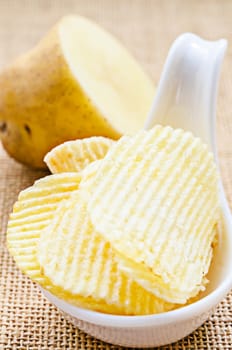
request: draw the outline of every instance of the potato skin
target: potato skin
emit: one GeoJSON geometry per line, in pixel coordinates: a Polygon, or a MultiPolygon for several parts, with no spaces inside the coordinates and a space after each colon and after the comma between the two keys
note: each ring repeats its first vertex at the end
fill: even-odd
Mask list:
{"type": "Polygon", "coordinates": [[[33,50],[20,57],[0,74],[0,136],[5,149],[14,158],[20,162],[35,168],[46,168],[43,158],[48,151],[64,141],[98,135],[106,136],[115,139],[120,138],[120,133],[112,127],[83,92],[77,81],[73,76],[62,52],[60,42],[57,25],[38,44],[33,50]]]}

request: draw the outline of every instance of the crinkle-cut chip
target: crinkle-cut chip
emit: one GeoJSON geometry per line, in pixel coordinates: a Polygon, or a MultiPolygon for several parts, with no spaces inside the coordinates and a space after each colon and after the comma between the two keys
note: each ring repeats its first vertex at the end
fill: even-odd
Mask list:
{"type": "MultiPolygon", "coordinates": [[[[37,258],[37,246],[41,233],[47,226],[54,217],[57,208],[60,203],[66,200],[68,201],[71,195],[78,190],[80,179],[80,175],[76,173],[65,173],[48,176],[35,182],[33,186],[21,192],[17,202],[15,203],[13,212],[10,217],[7,233],[7,237],[8,247],[16,262],[20,269],[30,277],[30,278],[55,295],[75,305],[109,313],[125,313],[115,305],[109,305],[101,300],[96,300],[90,296],[73,295],[59,286],[54,286],[50,279],[45,276],[37,258]]],[[[153,309],[157,312],[170,309],[174,306],[165,303],[161,300],[159,304],[156,298],[156,303],[153,309]]],[[[149,313],[149,306],[146,307],[149,313]]],[[[148,296],[145,300],[149,300],[148,296]]],[[[148,294],[145,290],[146,296],[148,294]]]]}
{"type": "Polygon", "coordinates": [[[7,231],[7,242],[10,253],[14,258],[19,268],[34,280],[38,281],[41,279],[40,270],[36,257],[37,242],[40,236],[41,232],[48,224],[53,217],[58,204],[62,201],[69,198],[72,193],[78,190],[79,184],[81,179],[79,174],[75,173],[62,173],[64,174],[59,174],[47,176],[35,182],[34,185],[20,192],[18,199],[14,205],[13,211],[10,215],[7,231]]]}
{"type": "Polygon", "coordinates": [[[49,169],[52,173],[71,172],[79,171],[83,170],[86,166],[92,162],[104,157],[114,142],[113,140],[105,137],[99,136],[95,136],[97,137],[92,137],[70,141],[65,142],[52,149],[45,157],[44,160],[47,165],[49,169]]]}
{"type": "Polygon", "coordinates": [[[41,233],[47,226],[53,218],[58,205],[63,201],[68,200],[72,194],[78,190],[80,179],[79,173],[63,173],[61,174],[51,175],[36,181],[34,185],[21,192],[17,201],[14,206],[13,212],[10,216],[7,232],[7,242],[9,250],[19,268],[34,281],[38,283],[44,288],[59,297],[75,305],[98,310],[104,312],[114,312],[114,309],[101,301],[96,301],[90,297],[82,298],[67,292],[62,287],[54,286],[48,278],[43,273],[37,259],[37,246],[41,233]]]}
{"type": "Polygon", "coordinates": [[[174,304],[168,303],[156,297],[145,290],[139,285],[120,271],[109,243],[105,242],[100,235],[95,232],[87,214],[85,201],[83,201],[80,193],[77,193],[72,196],[72,200],[65,201],[59,206],[52,222],[42,234],[38,247],[38,259],[45,275],[49,278],[54,285],[61,287],[67,292],[77,297],[90,298],[108,305],[108,312],[122,314],[136,315],[157,313],[167,311],[174,308],[174,304]]]}
{"type": "Polygon", "coordinates": [[[212,154],[199,138],[194,137],[191,133],[169,127],[163,127],[158,125],[149,131],[142,131],[127,139],[122,138],[113,145],[101,163],[91,184],[88,206],[88,210],[93,226],[112,247],[117,254],[120,268],[146,289],[169,302],[184,303],[190,298],[196,296],[198,292],[204,289],[207,281],[206,277],[212,257],[212,246],[216,233],[216,225],[219,218],[218,183],[218,177],[212,154]]]}

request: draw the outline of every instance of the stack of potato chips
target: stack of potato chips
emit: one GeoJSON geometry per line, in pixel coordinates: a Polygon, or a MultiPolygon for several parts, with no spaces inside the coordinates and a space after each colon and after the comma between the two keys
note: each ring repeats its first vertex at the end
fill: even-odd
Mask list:
{"type": "Polygon", "coordinates": [[[45,158],[48,167],[54,174],[37,181],[33,186],[21,192],[9,220],[7,236],[9,249],[20,269],[43,287],[58,297],[78,306],[112,314],[137,315],[153,314],[168,311],[191,302],[207,285],[207,275],[213,255],[213,245],[216,238],[219,219],[218,178],[213,156],[199,138],[194,137],[191,133],[169,127],[157,126],[149,131],[141,131],[134,135],[124,136],[117,142],[101,137],[67,142],[53,149],[45,158]]]}

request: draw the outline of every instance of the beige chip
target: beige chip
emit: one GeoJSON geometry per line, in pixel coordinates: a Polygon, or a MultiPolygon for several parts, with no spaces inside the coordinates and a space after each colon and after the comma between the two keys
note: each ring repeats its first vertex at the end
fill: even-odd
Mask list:
{"type": "Polygon", "coordinates": [[[51,220],[57,207],[60,202],[70,197],[71,194],[78,189],[80,180],[80,175],[76,173],[65,173],[63,174],[51,175],[36,181],[34,185],[20,192],[18,199],[14,206],[13,211],[10,216],[7,231],[7,242],[10,253],[11,253],[20,269],[36,281],[41,281],[40,269],[36,257],[37,246],[38,240],[42,231],[48,224],[51,220]]]}
{"type": "Polygon", "coordinates": [[[114,142],[115,141],[105,137],[97,136],[95,137],[85,138],[72,141],[68,141],[54,148],[45,156],[44,160],[47,165],[49,169],[52,173],[71,172],[79,171],[83,170],[86,166],[92,162],[104,157],[114,142]]]}
{"type": "Polygon", "coordinates": [[[75,305],[86,307],[107,312],[108,306],[104,302],[96,301],[90,297],[82,297],[66,292],[62,287],[54,286],[48,278],[44,275],[37,258],[37,248],[41,233],[47,226],[54,217],[58,204],[69,199],[72,194],[78,190],[80,179],[80,175],[76,173],[65,173],[61,174],[51,175],[36,181],[34,185],[21,192],[17,201],[14,206],[13,212],[10,216],[7,233],[7,242],[9,250],[19,268],[33,280],[38,283],[44,288],[59,297],[75,305]]]}
{"type": "Polygon", "coordinates": [[[88,211],[93,225],[106,241],[110,243],[117,255],[120,268],[129,276],[134,279],[142,286],[156,295],[170,302],[184,303],[204,289],[207,281],[206,277],[212,257],[212,244],[216,234],[216,227],[219,215],[217,170],[212,155],[201,141],[190,133],[179,129],[175,130],[170,127],[157,126],[149,131],[142,131],[129,138],[122,137],[118,142],[113,145],[99,166],[92,181],[86,181],[88,185],[85,189],[85,177],[81,186],[89,195],[88,211]]]}
{"type": "MultiPolygon", "coordinates": [[[[112,250],[108,244],[94,231],[86,211],[86,206],[80,194],[76,193],[71,200],[61,203],[56,213],[52,222],[42,234],[38,248],[38,258],[45,274],[51,281],[55,285],[62,288],[66,291],[74,296],[86,298],[90,298],[108,306],[104,310],[105,312],[112,313],[137,315],[157,313],[169,310],[175,307],[173,304],[167,303],[148,292],[121,272],[119,269],[112,250]]],[[[90,303],[89,308],[94,307],[90,303]]]]}
{"type": "MultiPolygon", "coordinates": [[[[91,289],[82,293],[73,293],[66,288],[66,282],[62,285],[54,285],[50,279],[44,275],[44,269],[40,265],[37,258],[37,249],[41,234],[53,220],[60,220],[60,216],[56,211],[59,205],[63,203],[65,207],[74,207],[70,198],[73,194],[78,192],[79,183],[81,179],[79,174],[75,173],[64,173],[62,174],[50,175],[38,181],[31,187],[21,192],[9,220],[7,234],[7,240],[9,251],[14,258],[19,268],[33,280],[55,295],[75,305],[104,312],[125,314],[161,312],[173,308],[174,306],[156,298],[148,293],[134,282],[129,282],[128,278],[120,273],[115,271],[116,264],[112,262],[111,251],[99,258],[107,264],[108,269],[105,273],[104,277],[112,273],[111,282],[115,283],[111,288],[107,295],[107,289],[105,293],[112,302],[111,304],[107,304],[104,294],[104,288],[108,280],[102,280],[102,287],[98,295],[96,290],[97,299],[93,299],[95,295],[91,289]],[[110,294],[114,290],[116,301],[110,294]],[[123,287],[127,288],[124,295],[119,294],[124,292],[123,287]],[[127,307],[127,298],[131,298],[127,307]],[[109,262],[106,261],[105,258],[109,258],[109,262]]],[[[66,249],[68,241],[59,255],[54,258],[60,261],[69,253],[66,249]]],[[[80,243],[74,236],[73,246],[80,247],[80,243]]],[[[56,251],[59,240],[55,241],[51,244],[56,251]]],[[[83,239],[82,233],[85,227],[81,227],[80,238],[83,239]]],[[[81,214],[77,207],[74,216],[81,214]]],[[[48,233],[47,241],[54,232],[52,231],[48,233]]],[[[92,237],[87,236],[91,247],[92,237]]],[[[72,222],[67,224],[67,228],[72,228],[72,222]]],[[[84,204],[79,205],[84,211],[84,204]]],[[[105,249],[109,250],[108,245],[105,244],[105,249]]],[[[86,283],[85,276],[82,283],[86,283]]],[[[84,217],[83,222],[88,223],[84,217]]],[[[99,247],[104,245],[99,243],[99,247]]],[[[81,217],[79,217],[80,222],[81,224],[81,217]]]]}

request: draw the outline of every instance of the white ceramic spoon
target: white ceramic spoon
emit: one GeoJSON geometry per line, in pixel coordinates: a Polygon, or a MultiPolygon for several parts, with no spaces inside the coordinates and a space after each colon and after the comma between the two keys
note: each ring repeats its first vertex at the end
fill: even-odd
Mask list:
{"type": "MultiPolygon", "coordinates": [[[[221,202],[223,221],[223,228],[210,272],[210,282],[204,297],[194,303],[172,311],[160,314],[144,316],[125,316],[109,315],[76,307],[69,304],[46,291],[42,290],[46,297],[61,310],[72,323],[93,336],[114,344],[135,347],[152,347],[166,344],[176,341],[190,333],[202,324],[213,311],[218,303],[222,300],[232,287],[232,223],[230,211],[221,186],[221,202]]],[[[216,96],[219,71],[226,47],[226,41],[222,40],[214,42],[205,41],[192,34],[184,34],[175,41],[169,53],[154,102],[145,127],[149,128],[156,123],[165,124],[190,130],[209,144],[216,156],[214,132],[216,96]]]]}

